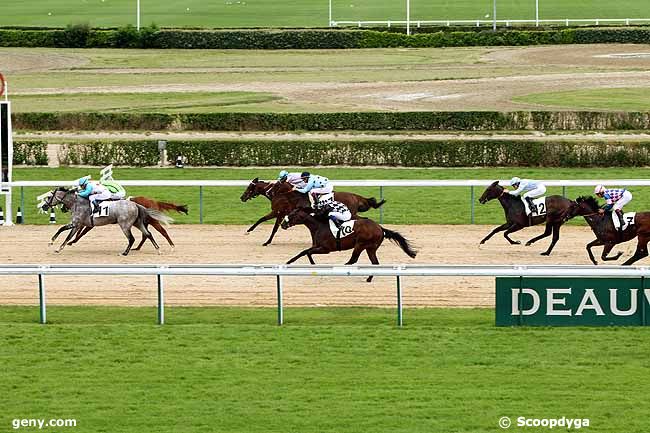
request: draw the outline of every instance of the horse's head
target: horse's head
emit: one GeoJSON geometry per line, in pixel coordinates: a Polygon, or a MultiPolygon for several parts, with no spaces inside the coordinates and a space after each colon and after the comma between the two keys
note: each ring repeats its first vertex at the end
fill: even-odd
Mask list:
{"type": "Polygon", "coordinates": [[[489,186],[488,186],[482,195],[479,199],[480,204],[484,204],[489,201],[499,197],[503,194],[504,188],[499,185],[499,181],[495,181],[489,186]]]}
{"type": "Polygon", "coordinates": [[[599,212],[600,206],[597,200],[592,196],[581,196],[576,199],[575,203],[569,211],[571,216],[577,216],[575,215],[586,216],[591,215],[599,212]]]}
{"type": "Polygon", "coordinates": [[[286,230],[291,227],[296,225],[303,224],[310,215],[312,211],[310,208],[297,208],[291,212],[287,215],[286,215],[281,224],[281,227],[286,230]]]}
{"type": "Polygon", "coordinates": [[[259,195],[264,193],[264,189],[269,185],[265,182],[261,181],[257,177],[252,180],[240,198],[241,201],[244,202],[256,197],[259,195]]]}
{"type": "Polygon", "coordinates": [[[55,207],[62,203],[66,195],[71,192],[71,191],[64,187],[60,187],[51,191],[40,197],[43,200],[39,203],[39,207],[44,211],[55,207]]]}

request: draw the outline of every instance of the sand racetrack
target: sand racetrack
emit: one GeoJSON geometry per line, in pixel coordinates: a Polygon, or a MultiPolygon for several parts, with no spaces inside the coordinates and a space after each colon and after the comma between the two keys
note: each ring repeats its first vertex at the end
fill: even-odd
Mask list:
{"type": "MultiPolygon", "coordinates": [[[[0,263],[21,264],[33,263],[48,264],[106,263],[123,264],[164,263],[281,264],[310,244],[309,234],[303,226],[280,232],[271,246],[261,247],[271,228],[265,224],[248,236],[244,236],[245,226],[191,225],[171,226],[169,231],[177,246],[173,253],[166,243],[162,248],[163,254],[158,256],[150,244],[126,257],[119,256],[127,242],[117,226],[96,229],[78,244],[56,254],[53,247],[48,247],[48,239],[55,231],[54,226],[18,226],[10,228],[0,227],[0,263]]],[[[587,227],[563,226],[560,240],[550,258],[538,255],[549,245],[545,239],[532,246],[508,245],[501,235],[497,235],[479,249],[478,242],[493,226],[460,226],[428,225],[424,226],[387,226],[399,231],[416,244],[420,251],[416,260],[411,260],[395,244],[385,241],[377,253],[381,264],[590,264],[583,246],[594,238],[587,227]]],[[[358,277],[297,277],[285,279],[285,305],[290,306],[394,306],[394,279],[390,277],[377,278],[371,284],[358,277]]],[[[242,277],[167,277],[166,282],[166,303],[170,305],[214,305],[275,306],[275,280],[271,277],[250,278],[242,277]]],[[[48,305],[156,305],[156,281],[149,277],[49,277],[46,282],[48,305]]],[[[403,279],[404,306],[472,306],[489,307],[494,305],[494,279],[461,277],[451,278],[430,278],[411,277],[403,279]]],[[[36,277],[11,276],[0,279],[0,305],[29,305],[38,303],[36,277]]],[[[342,264],[349,259],[349,251],[314,257],[318,263],[342,264]]],[[[527,240],[543,231],[541,226],[515,233],[512,239],[527,240]]],[[[633,252],[635,243],[629,242],[618,249],[625,253],[620,262],[633,252]]],[[[369,263],[364,253],[359,263],[369,263]]],[[[165,242],[159,234],[156,239],[165,242]]]]}

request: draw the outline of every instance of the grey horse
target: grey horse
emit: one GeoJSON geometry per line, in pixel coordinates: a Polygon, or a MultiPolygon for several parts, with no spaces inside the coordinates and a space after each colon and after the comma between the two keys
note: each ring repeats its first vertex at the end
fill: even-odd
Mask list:
{"type": "Polygon", "coordinates": [[[60,252],[79,230],[85,227],[92,227],[113,224],[118,224],[128,240],[128,245],[122,255],[127,256],[136,239],[131,232],[133,225],[142,232],[144,238],[148,238],[160,254],[159,247],[152,235],[148,230],[145,223],[147,215],[167,225],[173,219],[155,210],[146,208],[131,201],[125,200],[113,201],[109,203],[109,215],[92,218],[90,210],[90,201],[86,198],[77,196],[76,190],[61,187],[50,192],[42,207],[44,211],[63,203],[72,212],[72,219],[70,223],[60,228],[50,241],[51,246],[61,232],[71,230],[65,240],[54,252],[60,252]]]}

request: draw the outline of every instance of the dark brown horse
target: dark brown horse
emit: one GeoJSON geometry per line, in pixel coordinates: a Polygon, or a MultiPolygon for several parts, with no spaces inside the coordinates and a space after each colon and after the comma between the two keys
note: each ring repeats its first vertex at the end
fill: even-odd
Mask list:
{"type": "MultiPolygon", "coordinates": [[[[180,213],[188,214],[188,209],[186,205],[178,205],[173,203],[158,201],[145,197],[137,196],[135,197],[129,197],[128,199],[147,208],[153,209],[164,212],[173,211],[180,213]]],[[[154,228],[165,237],[172,249],[175,247],[174,243],[166,230],[160,221],[148,216],[145,221],[145,226],[151,225],[154,228]]],[[[86,227],[77,234],[74,240],[70,241],[67,245],[72,245],[76,243],[92,229],[92,227],[86,227]]],[[[147,239],[143,236],[140,243],[134,250],[140,250],[146,240],[147,239]]],[[[64,231],[66,226],[64,226],[54,235],[57,236],[64,231]]]]}
{"type": "Polygon", "coordinates": [[[614,261],[619,259],[623,252],[619,252],[614,256],[608,258],[608,255],[615,245],[637,238],[637,247],[634,255],[627,260],[623,265],[630,265],[643,258],[648,256],[648,250],[647,245],[650,240],[650,212],[637,212],[632,223],[621,234],[615,227],[612,218],[612,214],[603,212],[598,202],[594,197],[588,196],[584,196],[576,198],[576,204],[572,209],[571,213],[575,215],[579,215],[583,216],[596,236],[596,240],[589,243],[586,247],[589,257],[593,264],[597,264],[591,249],[591,247],[604,245],[601,257],[602,261],[614,261]]]}
{"type": "MultiPolygon", "coordinates": [[[[260,224],[271,219],[275,218],[276,220],[269,239],[263,245],[268,246],[272,241],[278,229],[283,218],[292,211],[298,208],[309,208],[311,204],[307,195],[292,190],[292,186],[287,183],[272,183],[258,180],[260,178],[255,178],[251,182],[240,198],[243,203],[260,195],[265,197],[271,201],[271,212],[261,218],[247,230],[247,234],[251,232],[260,224]]],[[[375,198],[365,198],[357,194],[346,192],[334,192],[334,200],[338,201],[346,205],[354,217],[360,212],[365,212],[371,209],[377,209],[385,203],[385,199],[377,202],[375,198]]]]}
{"type": "Polygon", "coordinates": [[[570,218],[569,211],[573,202],[559,195],[546,196],[545,207],[546,215],[535,215],[531,217],[526,215],[524,205],[520,197],[506,193],[504,188],[500,186],[498,181],[494,181],[485,191],[478,201],[482,204],[497,198],[505,211],[506,222],[493,230],[479,242],[483,244],[498,232],[504,231],[504,237],[512,244],[520,244],[520,241],[514,241],[507,235],[525,228],[546,222],[546,228],[544,233],[529,240],[525,245],[529,246],[540,239],[553,235],[550,247],[540,255],[549,256],[559,238],[560,226],[570,218]]]}
{"type": "MultiPolygon", "coordinates": [[[[299,208],[287,215],[282,222],[282,228],[287,229],[293,225],[304,224],[310,231],[312,239],[312,246],[304,250],[289,260],[286,264],[290,264],[306,255],[311,264],[315,264],[312,255],[317,254],[327,254],[334,251],[354,249],[352,255],[345,265],[350,265],[357,262],[362,252],[366,251],[371,263],[375,265],[380,264],[375,253],[385,238],[395,242],[410,258],[415,258],[417,253],[410,244],[408,240],[399,233],[385,228],[367,218],[356,220],[352,232],[347,236],[337,240],[330,230],[329,222],[312,215],[311,209],[299,208]]],[[[367,282],[372,281],[372,276],[368,276],[367,282]]]]}

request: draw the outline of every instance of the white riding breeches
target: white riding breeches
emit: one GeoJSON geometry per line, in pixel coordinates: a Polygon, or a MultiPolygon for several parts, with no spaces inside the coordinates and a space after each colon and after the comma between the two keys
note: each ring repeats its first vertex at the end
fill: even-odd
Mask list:
{"type": "Polygon", "coordinates": [[[630,202],[632,199],[632,194],[628,191],[626,190],[622,195],[620,199],[613,205],[613,211],[622,210],[623,206],[630,202]]]}
{"type": "Polygon", "coordinates": [[[103,191],[99,193],[89,195],[89,200],[94,204],[99,200],[106,200],[111,198],[111,192],[107,190],[103,191]]]}
{"type": "Polygon", "coordinates": [[[536,198],[542,196],[546,193],[546,187],[543,185],[539,185],[538,187],[523,194],[522,197],[526,198],[528,197],[532,198],[536,198]]]}
{"type": "Polygon", "coordinates": [[[126,195],[125,192],[119,192],[115,193],[111,193],[110,198],[114,200],[119,200],[124,199],[126,195]]]}
{"type": "Polygon", "coordinates": [[[314,188],[309,191],[313,194],[329,194],[333,192],[333,184],[329,183],[323,187],[319,188],[314,188]]]}
{"type": "Polygon", "coordinates": [[[345,222],[351,220],[352,216],[350,210],[342,212],[337,212],[333,211],[328,213],[328,216],[334,216],[338,221],[345,222]]]}

